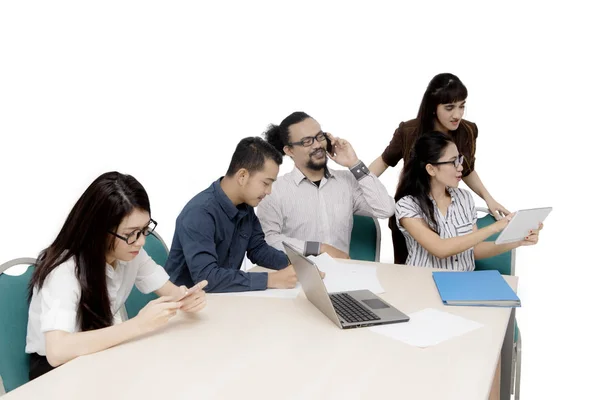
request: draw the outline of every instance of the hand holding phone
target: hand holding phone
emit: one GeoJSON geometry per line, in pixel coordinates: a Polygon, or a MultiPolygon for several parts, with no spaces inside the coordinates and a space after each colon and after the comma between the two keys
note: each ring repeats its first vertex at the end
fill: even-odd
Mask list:
{"type": "Polygon", "coordinates": [[[192,294],[197,292],[203,289],[208,283],[206,280],[204,280],[195,285],[191,288],[187,289],[177,301],[182,301],[192,294]]]}
{"type": "Polygon", "coordinates": [[[329,157],[338,164],[349,168],[354,166],[358,164],[359,160],[352,146],[347,140],[336,137],[334,137],[330,134],[326,132],[327,145],[327,149],[329,157]]]}
{"type": "Polygon", "coordinates": [[[326,149],[330,156],[333,156],[334,154],[334,147],[328,133],[325,133],[326,139],[326,149]]]}
{"type": "Polygon", "coordinates": [[[185,286],[180,286],[182,293],[181,297],[178,301],[180,304],[180,310],[185,312],[189,312],[193,313],[202,309],[206,306],[206,301],[207,299],[205,294],[202,289],[207,286],[208,283],[205,279],[186,291],[185,286]]]}

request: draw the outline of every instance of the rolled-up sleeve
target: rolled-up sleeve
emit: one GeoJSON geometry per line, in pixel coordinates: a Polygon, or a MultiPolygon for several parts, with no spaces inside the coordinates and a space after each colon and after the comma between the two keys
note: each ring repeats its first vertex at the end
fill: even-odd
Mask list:
{"type": "Polygon", "coordinates": [[[419,206],[411,196],[402,197],[396,204],[395,209],[396,224],[401,231],[403,228],[400,224],[400,220],[403,218],[419,218],[423,219],[423,214],[419,206]]]}
{"type": "Polygon", "coordinates": [[[72,333],[77,331],[77,312],[80,299],[80,286],[74,274],[72,269],[59,266],[47,277],[40,291],[41,301],[41,311],[40,315],[41,331],[43,333],[56,330],[72,333]]]}

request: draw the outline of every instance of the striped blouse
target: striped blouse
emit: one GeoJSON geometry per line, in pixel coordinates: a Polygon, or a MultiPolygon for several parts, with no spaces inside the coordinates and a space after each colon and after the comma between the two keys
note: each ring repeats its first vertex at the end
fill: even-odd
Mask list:
{"type": "MultiPolygon", "coordinates": [[[[408,251],[407,265],[419,266],[461,271],[473,271],[475,266],[474,253],[473,248],[447,258],[441,259],[431,254],[417,242],[399,223],[400,218],[421,218],[431,225],[423,211],[412,196],[405,196],[396,203],[395,214],[397,224],[406,239],[408,251]]],[[[435,217],[438,224],[439,236],[444,239],[465,235],[471,233],[477,220],[477,213],[472,195],[464,189],[448,188],[447,190],[452,198],[445,217],[441,213],[435,201],[430,197],[433,202],[435,217]]]]}

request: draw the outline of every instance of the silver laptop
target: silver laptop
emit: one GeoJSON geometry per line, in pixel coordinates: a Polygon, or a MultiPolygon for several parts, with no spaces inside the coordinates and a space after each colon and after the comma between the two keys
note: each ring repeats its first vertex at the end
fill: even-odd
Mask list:
{"type": "Polygon", "coordinates": [[[287,243],[283,242],[286,253],[294,267],[298,278],[309,301],[339,327],[343,329],[381,325],[408,321],[409,317],[370,291],[366,290],[360,290],[344,292],[328,293],[325,285],[322,280],[316,264],[296,251],[287,243]]]}

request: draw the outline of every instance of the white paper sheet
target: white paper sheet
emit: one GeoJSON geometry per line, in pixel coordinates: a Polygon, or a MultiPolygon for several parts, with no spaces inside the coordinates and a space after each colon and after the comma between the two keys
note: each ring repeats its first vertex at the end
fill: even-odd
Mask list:
{"type": "Polygon", "coordinates": [[[372,331],[396,340],[399,340],[410,345],[423,348],[430,347],[480,328],[483,327],[483,324],[446,312],[431,308],[427,308],[409,315],[410,321],[406,322],[377,326],[369,328],[372,331]]]}
{"type": "Polygon", "coordinates": [[[309,256],[317,265],[320,270],[326,273],[324,281],[325,285],[329,293],[357,290],[369,290],[377,294],[385,292],[377,277],[377,267],[374,265],[368,265],[338,262],[326,253],[324,253],[316,257],[309,256]]]}
{"type": "MultiPolygon", "coordinates": [[[[377,266],[347,263],[341,263],[334,259],[325,252],[317,257],[309,256],[326,275],[324,282],[329,293],[357,290],[369,290],[377,294],[385,292],[377,277],[376,270],[377,266]]],[[[254,291],[223,293],[214,293],[215,295],[228,296],[257,297],[276,298],[286,298],[291,299],[296,298],[302,290],[302,286],[299,282],[294,289],[269,289],[262,291],[254,291]]]]}

